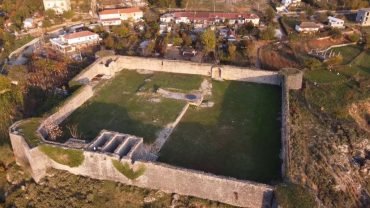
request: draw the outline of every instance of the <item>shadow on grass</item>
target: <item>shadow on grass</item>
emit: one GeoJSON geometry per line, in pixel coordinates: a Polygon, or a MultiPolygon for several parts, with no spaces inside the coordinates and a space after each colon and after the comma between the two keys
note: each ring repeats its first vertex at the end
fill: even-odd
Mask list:
{"type": "Polygon", "coordinates": [[[175,165],[221,175],[267,183],[273,183],[281,179],[280,169],[281,163],[279,156],[281,145],[281,135],[280,131],[281,125],[280,119],[281,107],[281,91],[280,87],[237,82],[230,82],[230,84],[220,83],[214,83],[214,96],[219,96],[213,109],[190,109],[165,145],[160,153],[160,161],[175,165]]]}
{"type": "Polygon", "coordinates": [[[81,133],[83,139],[89,142],[93,140],[98,135],[101,130],[105,129],[111,131],[116,131],[122,133],[130,134],[144,138],[144,142],[149,143],[153,142],[156,137],[155,133],[163,127],[152,125],[153,124],[144,123],[134,119],[129,115],[127,110],[123,107],[116,104],[103,103],[99,102],[93,102],[88,104],[83,108],[79,108],[69,117],[61,124],[64,134],[58,141],[61,142],[65,142],[71,136],[67,127],[73,125],[77,125],[79,133],[81,133]]]}

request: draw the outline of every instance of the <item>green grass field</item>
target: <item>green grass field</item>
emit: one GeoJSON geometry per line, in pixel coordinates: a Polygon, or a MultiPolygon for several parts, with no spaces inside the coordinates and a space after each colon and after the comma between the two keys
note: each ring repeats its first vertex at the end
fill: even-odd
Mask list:
{"type": "Polygon", "coordinates": [[[346,80],[346,77],[343,75],[339,74],[339,76],[336,72],[332,72],[326,69],[317,69],[319,70],[314,70],[306,72],[304,77],[312,82],[320,83],[322,84],[327,83],[338,82],[342,82],[346,80]]]}
{"type": "Polygon", "coordinates": [[[334,114],[340,118],[349,118],[347,110],[348,105],[354,102],[368,98],[370,95],[369,83],[370,73],[370,51],[363,51],[359,46],[347,46],[337,49],[341,50],[345,60],[343,64],[334,68],[332,72],[327,69],[321,69],[305,72],[305,78],[311,82],[306,84],[305,95],[306,99],[324,112],[331,114],[334,114]],[[313,82],[317,82],[319,85],[314,86],[313,82]]]}
{"type": "Polygon", "coordinates": [[[351,62],[354,58],[360,54],[362,50],[359,46],[355,45],[350,45],[352,46],[348,46],[337,48],[336,47],[333,51],[336,53],[338,53],[338,52],[342,55],[343,59],[343,64],[347,64],[351,62]]]}
{"type": "MultiPolygon", "coordinates": [[[[203,78],[199,76],[194,76],[166,73],[140,74],[134,71],[124,70],[114,78],[110,80],[98,87],[96,95],[85,104],[74,112],[63,124],[65,132],[68,132],[66,126],[78,125],[78,131],[82,134],[82,138],[89,141],[95,138],[99,133],[103,129],[131,134],[138,136],[144,137],[144,141],[150,143],[155,140],[157,132],[167,124],[174,121],[184,106],[185,102],[161,98],[161,102],[154,102],[150,100],[150,94],[158,87],[164,88],[177,89],[181,91],[188,91],[198,89],[203,78]]],[[[65,135],[64,139],[68,139],[70,135],[65,135]]]]}
{"type": "Polygon", "coordinates": [[[245,179],[268,183],[272,181],[280,179],[280,161],[279,157],[280,147],[280,127],[281,97],[280,88],[273,86],[248,83],[227,81],[219,82],[213,81],[213,95],[211,100],[215,102],[215,106],[211,108],[190,108],[160,152],[160,161],[178,166],[204,171],[220,175],[224,175],[234,177],[240,179],[245,179]]]}

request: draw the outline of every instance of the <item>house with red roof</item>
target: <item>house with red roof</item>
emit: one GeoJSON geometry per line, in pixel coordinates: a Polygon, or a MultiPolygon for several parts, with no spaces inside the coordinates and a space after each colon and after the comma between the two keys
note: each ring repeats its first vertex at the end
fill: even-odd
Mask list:
{"type": "Polygon", "coordinates": [[[88,31],[79,31],[81,32],[77,32],[64,35],[57,37],[59,38],[54,38],[50,39],[53,48],[63,53],[68,53],[76,51],[77,49],[81,49],[90,46],[96,45],[100,43],[101,39],[98,34],[88,31]]]}
{"type": "Polygon", "coordinates": [[[246,13],[226,12],[215,12],[195,11],[190,12],[175,12],[163,14],[160,18],[161,23],[168,23],[173,22],[177,24],[182,23],[193,23],[198,25],[202,25],[202,27],[205,27],[219,23],[238,24],[243,24],[249,22],[253,23],[255,25],[259,24],[260,19],[257,15],[253,14],[246,13]]]}
{"type": "Polygon", "coordinates": [[[113,9],[103,10],[99,12],[99,19],[102,25],[105,26],[120,25],[122,21],[130,19],[134,21],[138,21],[143,18],[143,12],[140,8],[136,7],[130,7],[132,8],[113,9]]]}

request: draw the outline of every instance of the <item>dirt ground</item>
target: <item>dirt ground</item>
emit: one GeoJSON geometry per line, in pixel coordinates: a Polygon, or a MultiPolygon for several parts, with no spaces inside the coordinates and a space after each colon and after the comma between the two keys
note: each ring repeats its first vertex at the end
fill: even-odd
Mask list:
{"type": "Polygon", "coordinates": [[[307,42],[307,48],[308,50],[312,49],[316,49],[323,50],[333,45],[344,44],[349,43],[348,39],[347,39],[344,37],[337,39],[328,38],[322,39],[317,39],[311,40],[307,42]]]}
{"type": "Polygon", "coordinates": [[[349,113],[356,122],[360,127],[368,132],[370,132],[370,99],[367,100],[362,102],[352,104],[348,109],[349,113]]]}
{"type": "Polygon", "coordinates": [[[296,67],[300,66],[296,59],[293,51],[289,48],[283,45],[279,45],[281,46],[266,47],[260,48],[260,61],[262,68],[269,70],[279,70],[282,68],[296,67]]]}

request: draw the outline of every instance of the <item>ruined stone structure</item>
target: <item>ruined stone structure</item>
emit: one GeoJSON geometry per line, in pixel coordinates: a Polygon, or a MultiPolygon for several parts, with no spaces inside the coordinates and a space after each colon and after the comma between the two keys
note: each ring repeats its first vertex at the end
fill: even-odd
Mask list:
{"type": "MultiPolygon", "coordinates": [[[[55,162],[40,151],[38,147],[30,148],[26,141],[16,130],[20,123],[16,122],[10,129],[9,133],[16,160],[18,164],[29,168],[33,178],[37,182],[45,176],[47,168],[53,168],[67,171],[74,174],[86,176],[97,179],[110,180],[146,188],[159,189],[167,192],[193,196],[208,199],[243,207],[271,207],[273,198],[273,187],[253,182],[218,176],[202,172],[180,168],[156,162],[140,161],[143,157],[142,145],[143,139],[134,136],[116,132],[102,131],[100,135],[92,142],[83,146],[84,161],[80,166],[72,168],[55,162]],[[145,167],[144,173],[135,180],[130,180],[114,167],[111,160],[117,160],[124,164],[130,164],[134,171],[140,167],[145,167]]],[[[282,161],[289,159],[289,131],[288,127],[289,119],[289,89],[299,89],[302,84],[302,75],[299,71],[287,70],[295,73],[281,73],[226,66],[214,66],[207,64],[201,64],[189,62],[118,56],[101,58],[74,78],[74,81],[86,84],[72,96],[58,110],[42,122],[38,130],[44,142],[50,145],[57,145],[62,148],[70,148],[63,144],[53,143],[44,139],[48,136],[43,128],[46,123],[59,124],[74,111],[94,95],[94,90],[90,82],[98,75],[103,75],[110,77],[123,69],[134,70],[140,69],[175,73],[196,74],[219,79],[246,81],[268,84],[282,85],[283,96],[282,111],[282,161]]],[[[283,162],[283,175],[288,164],[283,162]]]]}

